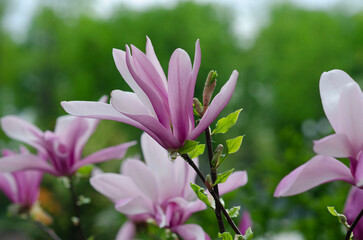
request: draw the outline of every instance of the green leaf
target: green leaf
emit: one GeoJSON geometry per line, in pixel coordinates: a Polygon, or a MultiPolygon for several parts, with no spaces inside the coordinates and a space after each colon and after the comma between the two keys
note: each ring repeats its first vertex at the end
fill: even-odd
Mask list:
{"type": "Polygon", "coordinates": [[[244,239],[243,235],[235,234],[234,240],[244,240],[244,239]]]}
{"type": "Polygon", "coordinates": [[[238,217],[239,216],[240,206],[234,206],[233,208],[229,209],[227,209],[228,215],[232,218],[238,217]]]}
{"type": "Polygon", "coordinates": [[[199,142],[194,141],[190,140],[186,140],[183,146],[178,149],[178,152],[181,154],[186,154],[192,151],[196,148],[199,143],[199,142]]]}
{"type": "Polygon", "coordinates": [[[224,183],[232,173],[234,170],[234,168],[231,169],[225,172],[218,174],[217,178],[214,184],[212,185],[215,186],[217,184],[224,183]]]}
{"type": "Polygon", "coordinates": [[[77,170],[77,173],[81,175],[82,176],[89,176],[91,174],[94,167],[94,165],[92,164],[88,165],[82,167],[77,170]]]}
{"type": "Polygon", "coordinates": [[[218,237],[224,240],[233,240],[233,239],[232,235],[228,232],[224,232],[222,233],[218,233],[218,237]]]}
{"type": "Polygon", "coordinates": [[[242,110],[243,109],[240,109],[230,114],[226,117],[222,118],[217,122],[216,127],[212,132],[212,136],[213,134],[222,133],[226,133],[230,128],[234,126],[238,118],[239,114],[242,110]]]}
{"type": "Polygon", "coordinates": [[[190,185],[193,190],[199,199],[203,202],[208,206],[212,208],[212,207],[207,195],[205,194],[204,189],[197,185],[193,183],[190,183],[190,185]]]}
{"type": "Polygon", "coordinates": [[[230,139],[226,141],[227,149],[228,154],[230,154],[234,153],[238,151],[242,143],[243,137],[244,136],[238,136],[238,137],[231,139],[230,139]]]}
{"type": "Polygon", "coordinates": [[[330,215],[337,216],[338,216],[338,214],[336,210],[335,211],[335,207],[331,206],[329,206],[327,207],[328,211],[332,214],[330,215]]]}
{"type": "Polygon", "coordinates": [[[197,158],[199,156],[204,153],[205,148],[205,144],[200,144],[196,146],[195,149],[190,152],[189,155],[191,159],[197,158]]]}
{"type": "Polygon", "coordinates": [[[253,233],[251,227],[249,227],[246,231],[244,237],[245,240],[251,240],[253,236],[253,233]]]}

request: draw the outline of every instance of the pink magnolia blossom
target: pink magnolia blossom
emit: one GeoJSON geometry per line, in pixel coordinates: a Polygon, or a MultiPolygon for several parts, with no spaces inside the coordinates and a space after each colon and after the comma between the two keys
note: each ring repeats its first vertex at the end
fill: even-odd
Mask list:
{"type": "Polygon", "coordinates": [[[167,149],[176,149],[184,145],[185,140],[194,140],[208,127],[228,103],[234,91],[238,75],[237,71],[234,70],[230,78],[213,100],[197,126],[195,124],[193,113],[193,102],[194,90],[201,59],[201,52],[199,44],[197,40],[193,67],[187,53],[181,49],[176,49],[172,55],[169,63],[168,78],[167,79],[155,54],[151,41],[147,37],[146,48],[146,54],[141,51],[137,48],[131,45],[132,55],[129,47],[126,45],[126,52],[116,49],[113,50],[114,60],[117,68],[124,79],[134,92],[128,92],[120,90],[116,90],[112,91],[110,104],[97,102],[75,101],[61,103],[66,112],[73,115],[88,117],[92,118],[113,120],[126,123],[136,127],[146,132],[156,140],[162,146],[167,149]]]}
{"type": "MultiPolygon", "coordinates": [[[[196,174],[181,157],[177,157],[175,161],[171,161],[167,151],[149,136],[144,133],[141,138],[141,143],[143,154],[145,159],[145,163],[137,159],[127,159],[122,163],[121,174],[109,173],[99,174],[91,178],[91,185],[98,191],[108,197],[111,201],[115,203],[115,209],[120,212],[127,215],[129,220],[123,225],[118,234],[117,240],[128,240],[132,239],[136,232],[135,223],[144,222],[151,220],[155,222],[161,228],[165,227],[178,234],[184,239],[189,240],[201,240],[208,239],[200,226],[195,224],[185,224],[185,221],[195,212],[200,211],[206,208],[204,203],[197,199],[190,186],[190,182],[194,182],[196,174]]],[[[220,184],[220,194],[223,194],[247,183],[247,175],[245,171],[240,171],[232,174],[226,183],[220,184]]],[[[199,162],[194,160],[196,164],[199,162]]]]}
{"type": "MultiPolygon", "coordinates": [[[[349,194],[345,205],[344,212],[348,222],[351,226],[354,221],[363,207],[363,190],[355,187],[352,187],[349,194]]],[[[354,237],[356,239],[362,239],[363,237],[363,220],[361,219],[355,227],[353,231],[354,237]]]]}
{"type": "Polygon", "coordinates": [[[16,116],[6,116],[1,119],[2,128],[7,135],[12,138],[28,144],[34,147],[40,152],[47,156],[48,162],[44,161],[40,161],[38,157],[31,155],[27,158],[18,155],[3,159],[0,168],[0,172],[9,171],[14,171],[28,169],[40,170],[58,176],[65,176],[74,174],[80,167],[87,165],[101,162],[117,158],[122,158],[129,147],[135,144],[135,142],[126,143],[100,150],[86,157],[82,158],[82,154],[83,148],[89,138],[93,133],[99,121],[94,119],[89,119],[67,115],[58,118],[56,123],[55,132],[47,131],[43,132],[35,126],[16,116]]]}
{"type": "MultiPolygon", "coordinates": [[[[0,173],[0,189],[9,199],[13,203],[18,204],[24,208],[30,209],[33,205],[38,199],[39,193],[39,187],[41,182],[42,176],[42,172],[34,170],[26,170],[22,171],[18,171],[11,173],[0,173]]],[[[15,156],[21,158],[26,158],[31,154],[25,148],[21,148],[21,153],[16,153],[9,150],[3,150],[3,159],[6,159],[8,157],[15,156]]],[[[0,166],[2,163],[2,159],[0,159],[0,166]]],[[[45,161],[45,159],[42,160],[45,161]]]]}
{"type": "Polygon", "coordinates": [[[327,117],[336,133],[314,142],[314,150],[318,155],[314,157],[306,163],[294,170],[281,181],[275,191],[276,197],[294,195],[308,190],[323,183],[340,180],[345,181],[358,187],[363,187],[363,156],[362,152],[363,148],[363,94],[358,84],[344,72],[340,70],[334,70],[323,73],[320,80],[320,93],[324,110],[327,117]],[[348,158],[350,162],[350,169],[343,163],[335,158],[348,158]]]}

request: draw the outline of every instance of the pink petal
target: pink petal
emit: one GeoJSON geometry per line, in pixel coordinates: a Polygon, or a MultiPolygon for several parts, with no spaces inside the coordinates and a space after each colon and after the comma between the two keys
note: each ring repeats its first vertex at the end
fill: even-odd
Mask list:
{"type": "Polygon", "coordinates": [[[354,176],[356,180],[356,186],[358,187],[362,187],[363,185],[363,151],[362,151],[358,154],[357,159],[357,165],[354,174],[354,176]]]}
{"type": "Polygon", "coordinates": [[[54,168],[45,162],[44,160],[37,156],[30,154],[19,154],[17,155],[13,155],[1,158],[0,159],[0,172],[11,172],[28,169],[29,170],[37,170],[49,173],[54,175],[58,175],[54,168]]]}
{"type": "Polygon", "coordinates": [[[318,154],[334,157],[343,158],[353,156],[354,152],[354,151],[349,141],[345,135],[341,133],[337,133],[339,134],[333,134],[326,137],[322,139],[315,141],[314,142],[314,151],[318,154]]]}
{"type": "Polygon", "coordinates": [[[169,109],[165,108],[165,103],[162,98],[158,93],[153,87],[138,76],[134,65],[133,58],[131,55],[130,50],[128,46],[126,46],[126,60],[127,66],[133,78],[145,93],[150,101],[155,112],[159,120],[159,121],[164,127],[169,128],[170,126],[168,113],[169,109]]]}
{"type": "Polygon", "coordinates": [[[248,179],[246,171],[237,171],[233,173],[232,173],[227,180],[227,181],[221,184],[218,184],[219,188],[219,192],[221,196],[222,195],[229,192],[234,190],[247,184],[248,179]]]}
{"type": "Polygon", "coordinates": [[[172,55],[169,63],[168,82],[168,93],[170,110],[173,129],[173,132],[181,144],[183,144],[187,137],[189,133],[189,115],[190,107],[192,107],[192,99],[187,99],[188,95],[188,85],[191,78],[192,68],[189,56],[185,51],[181,49],[176,49],[172,55]],[[187,107],[188,103],[190,105],[188,109],[187,107]]]}
{"type": "Polygon", "coordinates": [[[197,138],[204,130],[210,126],[210,125],[224,108],[228,103],[231,98],[235,88],[238,76],[238,72],[237,71],[233,71],[232,75],[228,81],[222,88],[212,101],[209,107],[205,113],[197,127],[193,130],[188,139],[193,140],[197,138]]]}
{"type": "Polygon", "coordinates": [[[127,117],[121,113],[116,110],[112,105],[100,102],[84,101],[62,101],[61,104],[65,111],[70,114],[77,116],[90,118],[101,119],[112,120],[122,122],[133,126],[139,128],[143,128],[140,124],[127,117]]]}
{"type": "Polygon", "coordinates": [[[134,65],[139,77],[149,84],[153,89],[155,89],[158,94],[162,99],[164,103],[167,107],[168,105],[168,99],[167,90],[161,77],[156,69],[152,63],[146,55],[137,48],[132,45],[131,45],[134,62],[134,65]]]}
{"type": "Polygon", "coordinates": [[[136,140],[131,142],[125,143],[115,146],[103,149],[92,154],[86,157],[82,160],[78,162],[72,167],[72,171],[75,172],[79,168],[86,165],[91,164],[98,163],[113,159],[119,159],[123,158],[128,148],[136,144],[136,140]]]}
{"type": "Polygon", "coordinates": [[[341,180],[352,184],[356,184],[349,168],[339,161],[331,157],[320,155],[314,157],[310,160],[304,164],[297,168],[284,178],[281,181],[277,187],[274,194],[275,197],[288,196],[295,195],[301,193],[317,186],[324,183],[341,180]]]}
{"type": "Polygon", "coordinates": [[[337,131],[338,108],[340,96],[344,88],[348,85],[352,84],[356,84],[354,80],[347,74],[343,71],[339,70],[334,70],[323,73],[320,79],[320,83],[319,85],[322,102],[325,113],[333,128],[337,131]]]}
{"type": "MultiPolygon", "coordinates": [[[[350,225],[352,224],[363,207],[363,200],[362,202],[363,196],[363,190],[355,187],[352,187],[349,193],[344,209],[344,213],[347,218],[348,222],[350,225]]],[[[363,222],[361,219],[356,226],[353,231],[354,237],[356,239],[362,239],[363,235],[363,222]]]]}
{"type": "Polygon", "coordinates": [[[134,183],[132,179],[126,176],[118,174],[112,173],[105,173],[103,174],[99,174],[91,178],[90,181],[91,185],[99,192],[107,197],[113,202],[115,203],[121,199],[126,199],[135,197],[143,195],[142,193],[134,183]]]}
{"type": "Polygon", "coordinates": [[[150,170],[142,161],[133,159],[125,159],[122,165],[122,174],[131,178],[135,184],[146,197],[155,203],[159,203],[159,187],[155,178],[154,173],[150,171],[150,170]]]}
{"type": "Polygon", "coordinates": [[[131,215],[145,214],[149,213],[153,213],[152,209],[150,209],[150,205],[148,200],[142,197],[134,197],[136,198],[122,199],[116,202],[115,209],[118,211],[124,214],[131,215]]]}
{"type": "Polygon", "coordinates": [[[165,87],[167,87],[167,80],[164,72],[160,64],[154,51],[154,49],[150,39],[147,36],[146,38],[146,55],[153,65],[158,72],[162,80],[165,87]]]}
{"type": "Polygon", "coordinates": [[[158,186],[163,186],[159,190],[160,201],[162,202],[167,199],[174,196],[177,191],[175,184],[175,176],[174,165],[168,155],[168,152],[154,140],[150,136],[145,133],[143,133],[141,137],[141,145],[145,161],[148,168],[153,172],[157,182],[158,186]]]}
{"type": "Polygon", "coordinates": [[[338,133],[344,133],[347,137],[353,146],[355,153],[352,157],[354,157],[362,149],[363,145],[363,94],[359,86],[354,83],[346,85],[344,89],[342,90],[339,102],[339,106],[337,120],[338,125],[336,131],[338,133]]]}
{"type": "Polygon", "coordinates": [[[18,197],[16,196],[18,195],[17,186],[14,177],[11,173],[0,173],[0,189],[8,198],[10,200],[13,202],[17,202],[18,197]]]}
{"type": "Polygon", "coordinates": [[[240,223],[238,229],[239,227],[239,229],[243,235],[245,234],[246,230],[250,227],[252,227],[252,220],[250,215],[248,211],[244,211],[243,215],[242,215],[240,223]]]}
{"type": "Polygon", "coordinates": [[[128,69],[126,61],[126,54],[123,50],[113,49],[113,55],[116,66],[119,71],[126,82],[130,87],[137,95],[147,108],[155,114],[151,103],[149,99],[145,93],[136,82],[131,75],[131,74],[128,69]]]}
{"type": "Polygon", "coordinates": [[[184,240],[206,240],[206,237],[204,231],[201,226],[194,224],[183,224],[185,225],[180,225],[172,228],[171,230],[176,233],[180,235],[184,240]]]}
{"type": "Polygon", "coordinates": [[[186,105],[187,103],[186,108],[188,111],[191,128],[192,130],[195,126],[194,119],[193,106],[192,108],[193,103],[194,91],[197,77],[201,62],[201,51],[200,47],[199,38],[196,42],[195,47],[195,53],[193,67],[191,78],[188,85],[187,95],[186,100],[187,98],[186,105]]]}
{"type": "Polygon", "coordinates": [[[2,118],[1,117],[1,122],[2,128],[6,135],[14,139],[28,144],[38,149],[43,149],[43,148],[39,143],[41,137],[42,137],[43,133],[42,131],[32,124],[18,117],[14,116],[6,116],[2,118]]]}
{"type": "Polygon", "coordinates": [[[155,117],[154,113],[150,112],[140,100],[136,94],[131,92],[126,92],[119,90],[113,90],[111,93],[111,103],[115,108],[118,111],[124,114],[126,113],[128,114],[147,115],[155,117]]]}
{"type": "Polygon", "coordinates": [[[125,222],[123,225],[120,229],[118,233],[117,232],[116,240],[133,240],[136,233],[136,227],[134,223],[130,221],[125,222]]]}

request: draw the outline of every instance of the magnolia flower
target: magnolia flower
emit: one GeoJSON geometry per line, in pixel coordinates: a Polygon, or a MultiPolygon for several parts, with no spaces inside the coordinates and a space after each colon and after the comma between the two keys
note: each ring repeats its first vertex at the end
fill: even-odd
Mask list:
{"type": "MultiPolygon", "coordinates": [[[[359,213],[363,208],[363,190],[355,187],[352,187],[347,199],[344,210],[344,213],[347,218],[348,222],[351,226],[354,221],[358,215],[359,213]]],[[[362,239],[363,235],[363,221],[361,220],[360,220],[353,230],[354,238],[357,239],[362,239]]]]}
{"type": "MultiPolygon", "coordinates": [[[[8,198],[11,202],[15,204],[19,204],[23,208],[29,210],[34,204],[38,200],[39,192],[39,187],[41,182],[42,176],[42,172],[34,170],[26,170],[24,171],[18,171],[11,173],[0,173],[0,189],[8,198]]],[[[19,158],[27,158],[30,154],[26,148],[21,148],[19,154],[6,149],[2,151],[5,160],[6,157],[15,156],[19,158]]],[[[2,163],[2,159],[0,159],[0,166],[2,163]]],[[[45,159],[42,160],[45,161],[45,159]]]]}
{"type": "Polygon", "coordinates": [[[336,133],[314,142],[314,150],[318,155],[314,157],[306,163],[296,169],[284,178],[279,184],[275,191],[275,197],[294,195],[303,192],[321,184],[328,182],[340,180],[345,181],[358,187],[363,187],[363,156],[362,152],[363,148],[363,94],[358,84],[344,72],[340,70],[334,70],[323,73],[320,80],[320,93],[324,110],[327,117],[336,133]],[[344,164],[334,158],[348,158],[350,162],[350,169],[344,164]]]}
{"type": "MultiPolygon", "coordinates": [[[[145,163],[137,159],[127,159],[122,163],[121,174],[110,173],[98,174],[91,178],[90,182],[95,189],[109,198],[115,205],[115,209],[120,212],[127,215],[129,221],[125,223],[119,232],[117,240],[127,240],[132,239],[136,232],[136,223],[153,221],[161,228],[165,227],[178,234],[185,240],[205,240],[206,236],[203,230],[199,225],[193,224],[185,224],[185,221],[195,212],[205,209],[205,204],[198,199],[196,197],[190,186],[190,182],[194,182],[196,174],[181,157],[177,157],[175,161],[171,161],[167,151],[149,136],[144,133],[141,138],[141,145],[143,153],[145,159],[145,163]]],[[[247,175],[245,171],[240,171],[232,174],[226,182],[220,185],[220,194],[226,193],[246,184],[247,180],[247,175]]],[[[199,162],[194,160],[196,164],[199,162]]]]}
{"type": "Polygon", "coordinates": [[[98,123],[98,120],[69,116],[62,116],[57,119],[55,130],[54,132],[48,131],[43,132],[35,126],[15,116],[6,116],[1,119],[2,128],[7,135],[12,138],[23,142],[35,147],[38,151],[47,156],[48,162],[43,161],[36,156],[30,155],[26,158],[18,155],[12,156],[5,159],[1,159],[0,171],[14,171],[26,169],[31,169],[40,170],[58,176],[68,176],[73,174],[81,167],[87,165],[101,162],[117,158],[122,158],[129,147],[135,144],[135,142],[130,142],[107,148],[94,153],[84,158],[81,157],[84,146],[94,131],[98,123]]]}
{"type": "Polygon", "coordinates": [[[194,140],[208,127],[228,103],[234,91],[238,75],[237,71],[234,70],[229,80],[223,87],[213,100],[197,126],[195,124],[193,113],[193,102],[194,90],[201,59],[201,53],[199,43],[197,40],[193,67],[187,53],[181,49],[176,49],[172,55],[169,64],[168,81],[155,54],[151,41],[147,37],[146,48],[146,54],[142,52],[131,44],[132,54],[129,47],[126,45],[126,52],[116,49],[113,50],[114,60],[119,71],[124,79],[134,92],[128,92],[120,90],[116,90],[112,91],[110,104],[96,102],[74,101],[61,103],[66,112],[73,115],[81,116],[99,119],[106,119],[113,120],[129,124],[146,132],[158,142],[162,146],[166,149],[176,149],[184,145],[185,140],[194,140]]]}

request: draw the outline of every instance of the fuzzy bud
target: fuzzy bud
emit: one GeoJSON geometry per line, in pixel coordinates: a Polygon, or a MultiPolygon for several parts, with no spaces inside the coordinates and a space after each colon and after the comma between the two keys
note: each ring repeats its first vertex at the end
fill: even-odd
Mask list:
{"type": "Polygon", "coordinates": [[[211,162],[212,163],[212,167],[215,169],[217,169],[219,166],[220,159],[221,155],[223,152],[223,148],[224,148],[222,144],[219,144],[215,150],[213,158],[211,162]]]}
{"type": "Polygon", "coordinates": [[[201,118],[203,114],[203,107],[202,105],[198,99],[199,98],[193,98],[193,103],[195,107],[196,112],[198,113],[201,118]]]}
{"type": "Polygon", "coordinates": [[[208,107],[213,94],[214,90],[215,89],[217,80],[216,79],[218,75],[216,71],[213,70],[209,72],[209,73],[206,80],[203,92],[203,103],[204,113],[208,107]]]}

